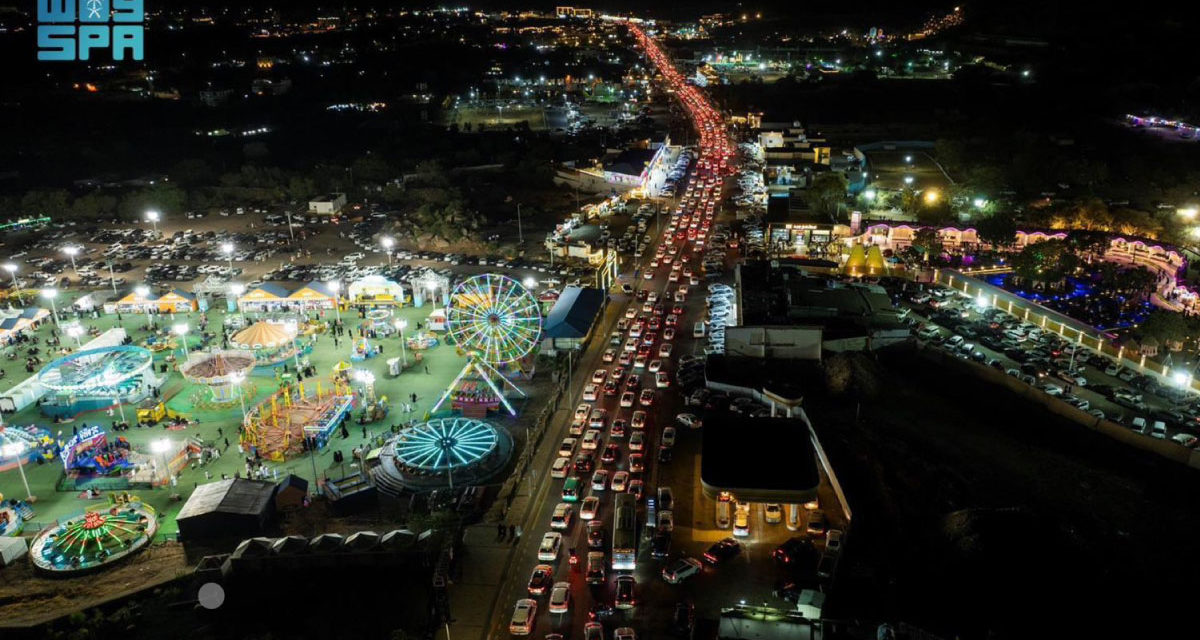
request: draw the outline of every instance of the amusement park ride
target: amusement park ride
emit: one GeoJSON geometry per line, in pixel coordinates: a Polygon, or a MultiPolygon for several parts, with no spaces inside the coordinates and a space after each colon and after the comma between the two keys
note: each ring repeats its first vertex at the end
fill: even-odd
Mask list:
{"type": "Polygon", "coordinates": [[[501,383],[523,397],[525,393],[509,378],[523,375],[522,362],[534,350],[540,337],[542,319],[539,305],[532,295],[514,280],[497,274],[483,274],[467,279],[454,289],[446,314],[446,322],[449,340],[468,356],[466,364],[431,410],[434,414],[447,400],[453,398],[452,406],[468,417],[484,417],[488,411],[503,405],[513,417],[517,413],[501,388],[501,383]]]}

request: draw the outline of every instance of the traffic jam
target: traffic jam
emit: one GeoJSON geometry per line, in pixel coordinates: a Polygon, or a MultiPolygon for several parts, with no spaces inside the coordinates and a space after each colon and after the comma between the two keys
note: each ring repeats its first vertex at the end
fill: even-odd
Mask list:
{"type": "MultiPolygon", "coordinates": [[[[647,571],[636,566],[648,556],[665,559],[674,525],[672,489],[655,485],[654,465],[670,461],[679,431],[699,428],[699,421],[686,413],[676,417],[670,409],[680,403],[663,398],[672,391],[672,368],[702,366],[702,358],[676,352],[681,338],[696,349],[682,328],[690,295],[701,301],[704,296],[697,292],[717,269],[704,270],[705,245],[713,229],[724,177],[734,173],[734,149],[719,114],[697,88],[687,83],[659,47],[637,24],[628,24],[637,43],[657,71],[662,88],[676,96],[700,135],[695,161],[653,255],[649,253],[623,287],[627,299],[611,335],[597,337],[606,340],[594,371],[590,365],[565,438],[557,445],[548,500],[556,502],[548,520],[529,532],[537,539],[536,556],[517,562],[518,574],[529,577],[525,594],[514,604],[508,630],[512,636],[633,640],[647,632],[636,628],[636,609],[647,571]],[[650,544],[640,544],[649,517],[654,526],[650,544]]],[[[693,572],[678,572],[664,564],[662,579],[672,584],[699,570],[699,562],[685,557],[695,565],[693,572]]],[[[691,500],[691,486],[680,497],[691,500]]]]}

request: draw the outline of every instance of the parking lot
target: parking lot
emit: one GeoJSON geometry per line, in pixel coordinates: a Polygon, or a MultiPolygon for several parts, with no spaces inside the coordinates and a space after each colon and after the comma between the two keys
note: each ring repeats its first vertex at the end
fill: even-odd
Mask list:
{"type": "Polygon", "coordinates": [[[1111,420],[1150,437],[1172,440],[1182,446],[1195,447],[1200,429],[1200,398],[1158,376],[1120,365],[1113,359],[1080,346],[995,308],[981,308],[971,300],[943,288],[910,294],[903,303],[927,322],[916,329],[919,338],[957,356],[990,365],[1096,417],[1111,420]]]}

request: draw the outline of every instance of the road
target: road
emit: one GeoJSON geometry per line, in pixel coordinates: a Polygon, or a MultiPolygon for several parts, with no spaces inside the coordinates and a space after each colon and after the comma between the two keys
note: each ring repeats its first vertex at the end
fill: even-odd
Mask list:
{"type": "MultiPolygon", "coordinates": [[[[602,362],[607,349],[623,350],[631,332],[622,332],[620,345],[610,344],[609,335],[619,320],[665,323],[675,303],[667,300],[658,310],[643,300],[650,291],[664,297],[678,290],[679,284],[668,281],[672,267],[649,253],[632,272],[622,274],[622,281],[635,286],[635,294],[612,293],[611,303],[587,350],[582,354],[563,409],[547,433],[537,467],[532,508],[521,526],[524,532],[506,566],[485,638],[505,638],[515,602],[527,595],[527,585],[543,534],[549,531],[552,512],[561,501],[564,480],[551,478],[549,468],[556,456],[552,454],[569,431],[574,406],[586,403],[609,412],[597,452],[596,468],[630,471],[632,427],[619,437],[610,429],[615,418],[630,421],[634,410],[646,410],[644,465],[645,496],[652,496],[657,487],[658,465],[655,459],[664,427],[670,425],[679,406],[678,394],[669,389],[656,389],[653,372],[630,364],[614,395],[599,394],[594,402],[582,403],[584,387],[591,383],[593,372],[602,369],[606,381],[618,365],[602,362]],[[652,404],[644,407],[638,397],[632,406],[620,407],[620,393],[630,388],[629,376],[640,375],[640,389],[653,389],[652,404]],[[614,463],[604,464],[598,458],[607,443],[615,444],[620,453],[614,463]]],[[[532,636],[556,633],[580,638],[593,602],[612,603],[615,578],[608,554],[611,541],[612,489],[585,488],[573,506],[575,518],[563,533],[564,542],[554,563],[556,581],[569,581],[572,598],[570,613],[549,614],[547,594],[536,597],[539,609],[532,636]],[[606,583],[587,586],[582,569],[587,554],[586,527],[579,517],[580,501],[591,494],[601,499],[597,518],[605,522],[606,583]],[[568,561],[568,549],[575,548],[581,562],[574,571],[568,561]]],[[[688,238],[686,225],[695,222],[695,238],[703,238],[710,230],[721,195],[721,175],[730,173],[724,163],[732,149],[719,118],[694,88],[686,89],[682,79],[652,42],[643,38],[649,57],[657,63],[701,133],[700,155],[688,176],[689,195],[681,199],[682,206],[671,212],[671,220],[654,239],[654,247],[667,255],[672,244],[685,264],[699,271],[699,249],[694,239],[688,238]]],[[[641,631],[653,628],[655,637],[668,625],[676,596],[657,576],[660,564],[651,560],[643,526],[636,571],[638,605],[602,620],[606,634],[625,625],[641,631]]],[[[678,320],[672,358],[663,358],[663,371],[673,372],[675,358],[698,348],[691,338],[691,324],[702,318],[704,308],[702,279],[689,292],[678,320]]],[[[680,432],[675,466],[698,464],[699,434],[680,432]]],[[[693,521],[693,481],[677,493],[681,530],[693,521]]],[[[648,361],[656,360],[666,327],[637,337],[648,361]]],[[[592,473],[572,470],[586,486],[591,484],[592,473]]],[[[637,522],[645,524],[644,509],[637,522]]],[[[571,457],[581,450],[577,443],[571,457]]]]}

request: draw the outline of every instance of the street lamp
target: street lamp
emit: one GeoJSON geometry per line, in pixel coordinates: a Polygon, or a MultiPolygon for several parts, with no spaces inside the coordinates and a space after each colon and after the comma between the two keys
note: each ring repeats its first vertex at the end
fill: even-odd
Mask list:
{"type": "Polygon", "coordinates": [[[180,337],[182,344],[184,355],[184,361],[186,362],[190,355],[187,345],[186,335],[189,333],[189,326],[185,323],[179,323],[172,326],[172,331],[180,337]]]}
{"type": "Polygon", "coordinates": [[[1190,206],[1178,209],[1177,210],[1177,214],[1182,218],[1189,221],[1193,220],[1197,217],[1198,211],[1197,207],[1190,206]]]}
{"type": "Polygon", "coordinates": [[[27,500],[31,502],[36,499],[32,494],[25,474],[23,468],[23,459],[22,455],[28,446],[23,442],[19,441],[13,441],[4,445],[2,453],[6,457],[15,457],[17,461],[20,474],[27,496],[27,500]]]}
{"type": "Polygon", "coordinates": [[[167,468],[166,459],[164,454],[170,449],[171,445],[169,440],[165,438],[161,438],[150,443],[151,451],[159,456],[162,460],[163,465],[162,470],[164,474],[169,476],[169,471],[167,468]]]}
{"type": "Polygon", "coordinates": [[[874,201],[876,197],[877,193],[874,189],[868,189],[864,191],[864,198],[868,201],[874,201]]]}
{"type": "Polygon", "coordinates": [[[76,264],[75,257],[79,252],[79,246],[65,246],[62,250],[65,254],[69,256],[72,265],[72,269],[75,273],[78,277],[78,272],[76,264]]]}
{"type": "Polygon", "coordinates": [[[3,269],[7,271],[12,278],[14,292],[18,297],[18,301],[23,307],[23,302],[20,297],[20,292],[15,273],[19,270],[16,264],[10,262],[3,265],[3,269]]]}
{"type": "Polygon", "coordinates": [[[914,179],[913,176],[907,176],[907,174],[904,178],[904,184],[909,185],[913,184],[914,179]]]}
{"type": "Polygon", "coordinates": [[[1172,375],[1172,380],[1179,386],[1184,389],[1187,389],[1191,387],[1192,379],[1193,377],[1191,373],[1184,370],[1176,370],[1172,375]]]}
{"type": "Polygon", "coordinates": [[[987,205],[987,201],[984,197],[978,197],[973,200],[974,207],[978,209],[982,209],[987,205]]]}
{"type": "Polygon", "coordinates": [[[78,349],[82,350],[81,336],[83,333],[83,329],[79,324],[74,324],[67,327],[66,331],[69,336],[76,339],[78,349]]]}
{"type": "Polygon", "coordinates": [[[340,282],[335,280],[327,284],[330,290],[334,295],[335,313],[338,322],[340,323],[340,299],[339,292],[341,287],[340,282]]]}
{"type": "Polygon", "coordinates": [[[247,420],[247,416],[244,398],[244,390],[242,386],[246,378],[246,374],[242,372],[234,372],[231,377],[232,384],[236,387],[243,419],[243,426],[247,420]]]}
{"type": "Polygon", "coordinates": [[[395,242],[393,238],[389,236],[386,236],[381,239],[381,243],[385,250],[387,254],[388,260],[388,264],[391,265],[392,263],[392,249],[394,246],[395,242]]]}
{"type": "Polygon", "coordinates": [[[233,278],[232,256],[235,248],[233,244],[229,242],[221,243],[221,250],[227,258],[229,270],[229,276],[233,278]]]}
{"type": "Polygon", "coordinates": [[[157,228],[157,223],[160,219],[161,215],[158,211],[154,210],[148,210],[145,214],[146,219],[151,222],[156,236],[158,235],[157,228]]]}
{"type": "Polygon", "coordinates": [[[924,193],[924,198],[927,204],[931,205],[937,202],[940,196],[939,192],[935,189],[930,189],[924,193]]]}
{"type": "Polygon", "coordinates": [[[409,325],[405,319],[397,319],[394,323],[394,325],[397,329],[399,334],[402,351],[402,368],[407,366],[407,362],[405,341],[403,331],[409,325]]]}
{"type": "Polygon", "coordinates": [[[41,290],[41,295],[50,301],[52,309],[52,315],[55,325],[59,327],[59,318],[57,314],[55,299],[58,293],[57,289],[51,288],[41,290]]]}
{"type": "Polygon", "coordinates": [[[233,300],[235,306],[238,310],[240,316],[244,325],[244,316],[240,304],[240,296],[244,294],[246,290],[246,285],[239,283],[235,283],[231,285],[230,290],[233,300]]]}
{"type": "MultiPolygon", "coordinates": [[[[141,300],[147,300],[150,293],[149,287],[142,285],[139,286],[135,287],[134,292],[141,300]]],[[[143,312],[145,313],[147,321],[147,329],[152,328],[152,319],[150,311],[148,307],[143,307],[143,312]]]]}
{"type": "Polygon", "coordinates": [[[523,284],[527,290],[535,289],[538,283],[536,279],[531,276],[524,278],[523,284]]]}

